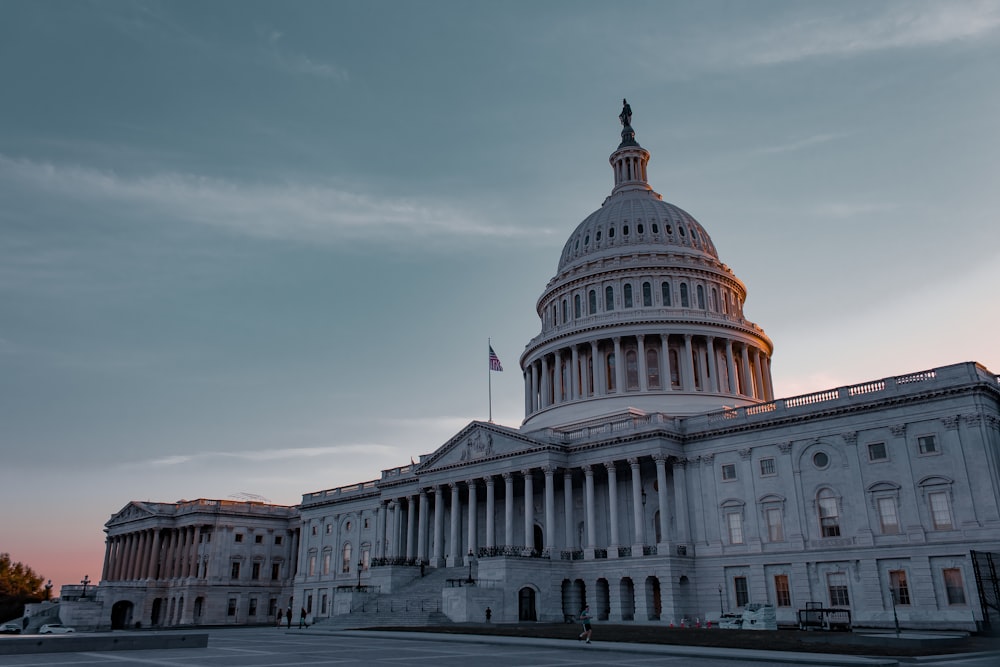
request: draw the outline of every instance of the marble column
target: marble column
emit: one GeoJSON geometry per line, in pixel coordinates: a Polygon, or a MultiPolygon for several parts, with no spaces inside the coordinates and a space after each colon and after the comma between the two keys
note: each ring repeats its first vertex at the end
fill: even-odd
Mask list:
{"type": "Polygon", "coordinates": [[[417,496],[408,496],[407,501],[408,506],[406,532],[406,559],[410,561],[414,560],[416,556],[416,518],[417,504],[418,500],[417,496]]]}
{"type": "Polygon", "coordinates": [[[541,357],[541,397],[539,403],[541,408],[548,407],[552,402],[550,399],[551,389],[551,385],[548,362],[548,355],[541,357]]]}
{"type": "Polygon", "coordinates": [[[682,386],[685,391],[690,392],[695,391],[695,382],[692,338],[692,334],[684,334],[684,351],[681,366],[683,370],[682,375],[682,386]]]}
{"type": "Polygon", "coordinates": [[[467,553],[471,552],[474,556],[478,550],[477,539],[477,487],[475,479],[470,479],[466,481],[469,496],[468,503],[468,544],[467,553]]]}
{"type": "Polygon", "coordinates": [[[613,338],[615,366],[615,393],[620,394],[625,393],[624,374],[624,368],[625,364],[622,355],[621,339],[617,336],[613,338]]]}
{"type": "MultiPolygon", "coordinates": [[[[631,477],[632,491],[635,544],[640,546],[645,545],[644,526],[644,518],[643,520],[644,506],[642,500],[642,496],[641,473],[638,459],[631,457],[628,461],[630,467],[631,477]]],[[[643,554],[639,553],[633,553],[633,556],[639,556],[643,554]]]]}
{"type": "Polygon", "coordinates": [[[705,386],[707,391],[716,392],[720,391],[721,387],[719,380],[714,342],[715,338],[712,336],[707,336],[706,341],[708,364],[709,383],[705,386]]]}
{"type": "Polygon", "coordinates": [[[429,501],[426,489],[421,489],[419,495],[418,524],[416,554],[418,562],[422,563],[427,560],[427,542],[429,505],[429,501]]]}
{"type": "Polygon", "coordinates": [[[553,404],[559,404],[563,402],[563,393],[564,389],[563,384],[562,359],[561,350],[556,350],[553,354],[553,377],[554,381],[553,394],[553,404]]]}
{"type": "Polygon", "coordinates": [[[618,501],[616,468],[613,462],[604,463],[607,471],[608,481],[608,512],[610,532],[610,542],[609,557],[617,557],[617,548],[620,544],[619,533],[618,501]]]}
{"type": "Polygon", "coordinates": [[[741,349],[741,363],[743,371],[744,382],[742,387],[744,396],[754,397],[753,380],[750,367],[748,346],[744,343],[741,349]]]}
{"type": "Polygon", "coordinates": [[[433,515],[434,519],[433,540],[433,566],[438,567],[441,565],[443,556],[443,533],[444,509],[444,497],[442,485],[439,484],[434,486],[434,510],[433,515]]]}
{"type": "Polygon", "coordinates": [[[152,542],[152,546],[150,550],[150,559],[145,577],[148,579],[154,579],[158,578],[158,569],[161,544],[161,530],[157,528],[153,530],[152,542]]]}
{"type": "Polygon", "coordinates": [[[572,471],[568,469],[563,473],[564,485],[564,515],[565,549],[572,551],[575,545],[574,535],[575,531],[574,521],[573,502],[572,471]]]}
{"type": "Polygon", "coordinates": [[[674,390],[672,379],[672,375],[669,352],[669,338],[667,334],[660,334],[660,342],[661,376],[661,387],[663,390],[672,391],[674,390]]]}
{"type": "Polygon", "coordinates": [[[659,520],[660,537],[657,544],[667,544],[669,541],[669,527],[667,479],[666,474],[666,455],[658,454],[653,457],[656,465],[659,520]]]}
{"type": "Polygon", "coordinates": [[[639,380],[639,390],[644,393],[648,391],[648,375],[644,342],[644,335],[639,334],[636,336],[637,342],[637,356],[639,380]]]}
{"type": "Polygon", "coordinates": [[[533,548],[534,542],[533,538],[534,516],[533,489],[533,475],[531,469],[521,470],[524,482],[524,538],[523,545],[529,549],[533,548]]]}
{"type": "Polygon", "coordinates": [[[496,511],[495,500],[495,479],[493,475],[489,475],[484,478],[487,492],[486,501],[487,501],[486,516],[486,529],[485,546],[489,549],[495,548],[495,515],[496,511]]]}
{"type": "Polygon", "coordinates": [[[511,472],[505,472],[501,475],[504,480],[505,486],[505,547],[510,547],[514,544],[513,537],[514,498],[513,482],[514,482],[511,472]]]}
{"type": "Polygon", "coordinates": [[[110,561],[112,550],[112,540],[109,536],[106,540],[106,547],[102,570],[101,579],[103,581],[109,581],[109,575],[111,562],[110,561]]]}
{"type": "Polygon", "coordinates": [[[554,476],[555,468],[552,466],[547,466],[543,469],[545,480],[545,535],[544,548],[551,553],[555,547],[555,503],[554,476]]]}
{"type": "Polygon", "coordinates": [[[537,364],[533,362],[530,367],[531,377],[531,398],[530,400],[532,407],[531,413],[540,409],[540,392],[538,366],[537,364]]]}
{"type": "Polygon", "coordinates": [[[757,398],[761,399],[765,398],[763,377],[760,360],[761,355],[760,350],[755,348],[753,356],[753,365],[755,373],[755,381],[754,385],[755,389],[755,394],[757,398]]]}
{"type": "Polygon", "coordinates": [[[450,483],[451,494],[450,513],[449,566],[453,567],[461,564],[461,559],[462,553],[459,534],[460,526],[461,509],[460,500],[460,491],[458,483],[450,483]]]}
{"type": "Polygon", "coordinates": [[[587,536],[587,548],[591,550],[596,549],[595,509],[594,490],[593,469],[589,464],[582,467],[585,475],[585,505],[587,536]]]}
{"type": "Polygon", "coordinates": [[[570,400],[576,400],[581,398],[582,390],[582,386],[580,366],[580,359],[577,346],[573,345],[571,349],[571,374],[570,400]]]}
{"type": "Polygon", "coordinates": [[[673,464],[676,512],[675,523],[677,530],[677,538],[680,543],[685,544],[689,544],[687,497],[685,467],[687,463],[685,459],[677,459],[673,464]]]}
{"type": "Polygon", "coordinates": [[[732,340],[730,339],[725,339],[725,348],[727,368],[729,393],[736,395],[738,393],[737,384],[737,378],[733,353],[732,340]]]}

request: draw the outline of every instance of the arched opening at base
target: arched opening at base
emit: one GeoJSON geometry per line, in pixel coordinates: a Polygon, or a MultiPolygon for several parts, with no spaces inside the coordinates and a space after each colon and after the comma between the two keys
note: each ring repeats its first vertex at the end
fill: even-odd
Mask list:
{"type": "Polygon", "coordinates": [[[132,602],[128,601],[119,601],[114,603],[111,610],[111,627],[113,630],[120,629],[125,629],[131,627],[133,622],[132,618],[134,606],[132,602]]]}
{"type": "Polygon", "coordinates": [[[536,606],[536,594],[534,589],[530,587],[523,587],[518,594],[518,621],[537,621],[536,606]]]}

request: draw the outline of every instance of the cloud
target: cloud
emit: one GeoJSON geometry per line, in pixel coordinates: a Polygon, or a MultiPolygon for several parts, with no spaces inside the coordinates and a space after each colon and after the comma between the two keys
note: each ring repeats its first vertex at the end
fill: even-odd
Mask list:
{"type": "Polygon", "coordinates": [[[256,237],[312,242],[372,240],[404,246],[417,239],[459,240],[534,237],[547,231],[496,224],[451,202],[383,197],[348,190],[323,183],[302,183],[290,182],[274,184],[243,183],[191,174],[163,172],[145,176],[126,176],[107,170],[10,158],[0,154],[0,182],[15,183],[21,192],[28,190],[41,195],[50,203],[55,197],[74,207],[79,203],[93,202],[136,219],[163,218],[209,225],[256,237]]]}
{"type": "Polygon", "coordinates": [[[828,202],[815,206],[812,212],[815,216],[840,219],[848,219],[860,216],[866,216],[884,213],[899,209],[898,205],[890,202],[828,202]]]}
{"type": "Polygon", "coordinates": [[[291,72],[315,76],[342,82],[347,82],[350,78],[347,70],[334,64],[317,61],[303,54],[285,55],[278,54],[277,58],[280,65],[291,72]]]}
{"type": "Polygon", "coordinates": [[[300,447],[234,452],[229,451],[203,452],[167,456],[153,459],[122,464],[125,468],[142,467],[153,467],[164,468],[191,465],[200,466],[209,462],[232,461],[253,463],[268,462],[288,462],[328,456],[363,455],[369,456],[396,452],[396,448],[386,445],[363,443],[309,447],[300,447]]]}
{"type": "Polygon", "coordinates": [[[782,144],[759,148],[754,152],[762,154],[772,154],[798,151],[807,148],[839,139],[848,135],[844,134],[818,134],[812,136],[782,144]]]}

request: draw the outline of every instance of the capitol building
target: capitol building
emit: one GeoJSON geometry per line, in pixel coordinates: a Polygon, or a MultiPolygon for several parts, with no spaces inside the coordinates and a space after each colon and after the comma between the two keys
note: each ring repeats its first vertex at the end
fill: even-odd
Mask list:
{"type": "Polygon", "coordinates": [[[646,177],[650,153],[637,142],[628,104],[622,110],[620,143],[610,156],[612,188],[601,206],[573,229],[535,306],[541,328],[519,357],[524,389],[524,419],[518,428],[476,420],[420,459],[349,486],[306,492],[296,507],[229,500],[130,503],[108,520],[104,569],[98,589],[103,611],[96,625],[114,627],[271,623],[285,609],[331,627],[483,621],[488,607],[493,622],[560,622],[574,617],[586,603],[599,621],[665,625],[709,619],[759,603],[773,605],[779,624],[796,625],[798,611],[810,606],[849,611],[854,626],[925,628],[974,628],[988,618],[974,552],[1000,552],[1000,386],[997,375],[971,361],[786,398],[775,397],[770,370],[774,345],[763,329],[744,315],[747,287],[721,259],[706,227],[655,192],[646,177]]]}

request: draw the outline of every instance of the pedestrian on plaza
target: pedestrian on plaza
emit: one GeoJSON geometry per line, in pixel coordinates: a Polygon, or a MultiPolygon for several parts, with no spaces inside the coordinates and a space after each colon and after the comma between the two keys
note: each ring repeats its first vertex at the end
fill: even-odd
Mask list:
{"type": "Polygon", "coordinates": [[[306,622],[307,614],[306,610],[303,606],[300,612],[299,625],[299,629],[303,628],[303,626],[308,627],[308,625],[306,622]]]}
{"type": "Polygon", "coordinates": [[[290,629],[293,616],[291,607],[289,606],[286,611],[286,614],[287,628],[290,629]]]}
{"type": "Polygon", "coordinates": [[[491,607],[487,607],[485,610],[485,614],[486,622],[489,623],[491,619],[492,613],[491,607]]]}
{"type": "Polygon", "coordinates": [[[579,635],[578,640],[585,640],[585,643],[590,644],[591,642],[592,628],[592,617],[589,609],[589,605],[586,605],[580,613],[579,618],[583,625],[583,632],[579,635]]]}

